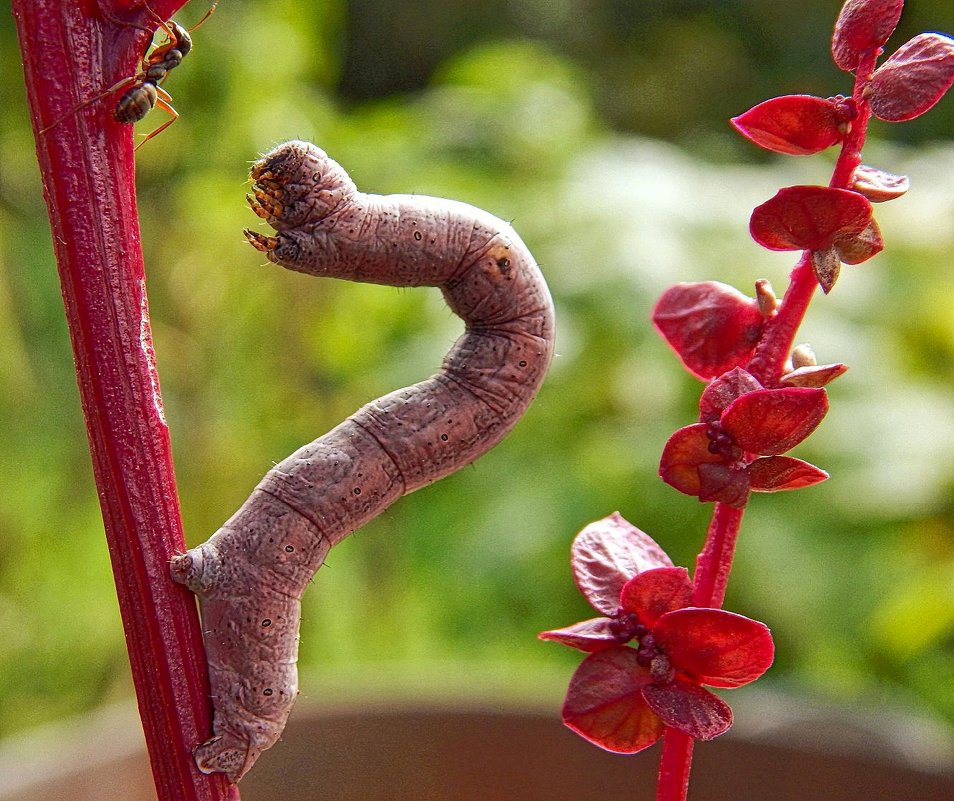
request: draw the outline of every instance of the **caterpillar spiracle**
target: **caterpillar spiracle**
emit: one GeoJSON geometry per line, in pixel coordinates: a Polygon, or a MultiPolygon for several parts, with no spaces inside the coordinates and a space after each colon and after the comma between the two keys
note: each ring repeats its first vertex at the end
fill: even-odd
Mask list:
{"type": "Polygon", "coordinates": [[[298,272],[389,286],[439,286],[448,305],[465,323],[465,329],[434,376],[368,403],[331,431],[292,454],[267,473],[241,508],[205,543],[171,560],[172,577],[196,592],[200,605],[214,706],[213,737],[195,748],[196,765],[206,773],[221,771],[237,782],[280,736],[298,692],[296,667],[301,595],[331,548],[398,499],[467,465],[500,441],[518,421],[537,393],[553,354],[554,314],[549,291],[531,254],[509,224],[465,203],[414,195],[379,195],[360,193],[344,169],[313,144],[293,140],[276,148],[252,166],[253,193],[247,198],[254,212],[276,230],[276,237],[245,230],[248,241],[271,261],[298,272]]]}

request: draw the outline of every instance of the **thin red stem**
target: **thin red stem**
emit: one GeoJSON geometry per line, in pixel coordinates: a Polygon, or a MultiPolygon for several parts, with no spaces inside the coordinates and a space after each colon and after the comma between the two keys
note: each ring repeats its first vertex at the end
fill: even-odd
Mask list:
{"type": "MultiPolygon", "coordinates": [[[[237,798],[222,775],[204,776],[197,771],[190,751],[210,733],[211,714],[204,650],[193,596],[170,579],[168,565],[171,555],[185,549],[166,423],[163,414],[152,348],[136,202],[131,127],[112,120],[115,96],[92,102],[73,115],[71,111],[120,79],[136,73],[150,33],[106,17],[116,17],[153,28],[156,22],[141,3],[132,9],[115,2],[109,15],[96,13],[97,4],[41,0],[13,0],[40,167],[94,469],[133,676],[159,801],[222,801],[237,798]]],[[[153,0],[152,9],[166,17],[182,4],[176,0],[153,0]]]]}
{"type": "MultiPolygon", "coordinates": [[[[736,542],[745,510],[716,502],[703,549],[698,556],[693,581],[693,591],[692,602],[694,606],[719,608],[723,603],[736,542]]],[[[657,785],[657,801],[685,801],[687,795],[693,748],[693,740],[688,735],[668,727],[664,733],[657,785]]]]}
{"type": "Polygon", "coordinates": [[[736,508],[723,503],[716,502],[704,546],[697,559],[696,568],[693,579],[693,591],[692,602],[694,606],[720,608],[723,604],[736,543],[745,509],[736,508]]]}
{"type": "Polygon", "coordinates": [[[851,124],[851,129],[844,142],[830,182],[831,188],[851,188],[854,171],[860,165],[862,157],[862,149],[866,139],[868,126],[871,116],[871,107],[865,95],[878,59],[882,52],[880,48],[869,52],[861,58],[857,68],[852,98],[858,114],[851,124]]]}
{"type": "Polygon", "coordinates": [[[657,785],[657,801],[683,801],[687,798],[694,742],[691,737],[675,729],[667,727],[664,733],[657,785]]]}
{"type": "Polygon", "coordinates": [[[818,284],[813,268],[810,251],[805,251],[790,275],[790,283],[775,316],[767,322],[761,339],[747,369],[763,386],[771,387],[777,386],[792,348],[796,336],[818,284]]]}

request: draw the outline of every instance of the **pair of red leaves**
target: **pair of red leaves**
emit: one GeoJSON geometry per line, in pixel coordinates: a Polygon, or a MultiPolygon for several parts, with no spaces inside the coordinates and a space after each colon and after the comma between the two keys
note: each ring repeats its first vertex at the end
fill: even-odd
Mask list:
{"type": "Polygon", "coordinates": [[[805,461],[782,455],[806,438],[819,424],[828,410],[827,394],[822,388],[802,387],[762,388],[756,379],[741,368],[735,368],[710,383],[700,399],[700,422],[677,430],[667,442],[660,461],[660,476],[673,487],[704,502],[718,501],[740,509],[746,505],[750,492],[771,492],[803,488],[827,479],[828,473],[805,461]]]}
{"type": "Polygon", "coordinates": [[[635,753],[655,743],[667,725],[697,739],[707,740],[725,732],[733,722],[729,705],[701,685],[725,688],[738,687],[757,679],[771,666],[775,652],[770,632],[763,624],[730,612],[691,606],[692,587],[686,569],[673,567],[671,560],[650,537],[615,513],[582,529],[571,547],[571,567],[578,588],[594,608],[604,616],[541,634],[540,638],[559,642],[589,653],[571,679],[563,709],[564,723],[583,737],[608,750],[621,753],[635,753]],[[626,645],[636,639],[637,648],[626,645]]]}
{"type": "MultiPolygon", "coordinates": [[[[754,210],[749,229],[756,242],[771,250],[809,250],[819,284],[826,293],[835,285],[842,263],[859,264],[883,250],[883,239],[873,218],[870,202],[880,202],[898,197],[908,189],[908,179],[862,165],[852,175],[850,190],[817,186],[788,187],[754,210]]],[[[860,95],[875,116],[885,121],[898,122],[915,118],[933,107],[954,83],[954,40],[939,33],[925,33],[911,39],[874,71],[860,95]]],[[[846,140],[858,115],[857,98],[792,95],[767,100],[732,120],[737,130],[762,148],[790,155],[811,155],[846,140]]],[[[855,71],[863,59],[877,54],[896,27],[904,0],[848,0],[841,12],[831,43],[834,62],[845,71],[855,71]]]]}
{"type": "Polygon", "coordinates": [[[805,439],[827,414],[828,402],[823,386],[847,370],[843,364],[801,365],[781,377],[781,387],[767,389],[741,366],[749,362],[765,322],[757,300],[748,298],[729,286],[716,282],[677,284],[665,292],[653,311],[653,322],[691,372],[704,380],[711,380],[700,398],[700,422],[678,429],[667,442],[660,461],[660,476],[671,486],[704,502],[717,501],[744,508],[750,492],[771,492],[804,488],[829,478],[827,473],[811,464],[783,454],[805,439]]]}
{"type": "MultiPolygon", "coordinates": [[[[954,83],[954,39],[941,33],[929,32],[914,37],[899,48],[874,71],[864,90],[864,96],[876,118],[890,122],[908,121],[925,113],[937,103],[954,83]]],[[[744,136],[766,149],[793,155],[806,155],[819,152],[843,140],[857,114],[854,100],[841,97],[823,98],[804,95],[796,95],[770,99],[731,121],[744,136]]],[[[832,57],[837,66],[847,72],[854,72],[866,56],[878,54],[898,25],[904,0],[848,0],[842,8],[832,39],[832,57]]]]}
{"type": "MultiPolygon", "coordinates": [[[[954,82],[954,39],[939,33],[924,33],[915,37],[901,47],[874,72],[864,94],[874,116],[887,122],[901,122],[916,118],[926,112],[938,102],[954,82]]],[[[747,138],[765,149],[788,155],[812,155],[841,142],[846,137],[857,114],[855,100],[839,96],[824,98],[808,95],[788,95],[767,100],[732,120],[733,125],[747,138]]]]}
{"type": "Polygon", "coordinates": [[[872,216],[873,212],[870,201],[857,191],[817,186],[794,186],[781,189],[774,197],[754,209],[750,222],[750,232],[754,240],[767,249],[780,251],[797,250],[811,250],[813,268],[824,293],[829,292],[836,282],[842,263],[859,264],[880,252],[884,245],[880,231],[872,216]]]}
{"type": "MultiPolygon", "coordinates": [[[[954,40],[942,34],[931,32],[916,36],[903,45],[876,70],[866,91],[873,113],[882,120],[893,122],[910,120],[924,113],[937,103],[954,82],[954,40]]],[[[845,72],[855,71],[865,56],[881,49],[894,31],[900,19],[905,0],[847,0],[841,11],[834,30],[831,49],[834,63],[845,72]]]]}

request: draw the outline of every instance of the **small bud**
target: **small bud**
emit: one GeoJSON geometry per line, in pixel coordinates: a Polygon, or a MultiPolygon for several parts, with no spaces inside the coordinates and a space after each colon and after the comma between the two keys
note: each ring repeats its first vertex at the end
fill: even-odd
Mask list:
{"type": "Polygon", "coordinates": [[[850,131],[850,122],[858,117],[858,112],[857,105],[854,98],[845,96],[839,94],[829,99],[834,103],[835,109],[841,119],[847,124],[850,131]]]}
{"type": "Polygon", "coordinates": [[[839,363],[838,364],[816,365],[805,366],[786,372],[779,381],[784,386],[819,388],[823,387],[848,370],[846,365],[839,363]]]}
{"type": "Polygon", "coordinates": [[[815,355],[810,345],[806,344],[802,344],[793,349],[791,357],[793,368],[796,369],[809,366],[815,366],[817,362],[815,355]]]}
{"type": "Polygon", "coordinates": [[[675,676],[675,672],[668,658],[663,654],[657,654],[650,662],[649,667],[653,682],[659,685],[663,685],[668,684],[674,680],[675,676]]]}
{"type": "Polygon", "coordinates": [[[637,650],[637,663],[643,666],[647,667],[651,665],[654,659],[660,655],[652,634],[648,634],[640,640],[637,650]]]}
{"type": "Polygon", "coordinates": [[[766,279],[758,279],[755,285],[757,302],[759,311],[764,319],[770,319],[776,312],[778,305],[778,301],[770,282],[766,279]]]}
{"type": "Polygon", "coordinates": [[[811,254],[812,265],[820,286],[825,294],[828,294],[836,282],[841,268],[841,262],[834,246],[823,249],[813,250],[811,254]]]}

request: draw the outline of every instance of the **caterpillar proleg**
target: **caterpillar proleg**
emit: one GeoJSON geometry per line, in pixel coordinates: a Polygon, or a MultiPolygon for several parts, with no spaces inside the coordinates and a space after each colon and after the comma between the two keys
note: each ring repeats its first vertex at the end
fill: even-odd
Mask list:
{"type": "Polygon", "coordinates": [[[465,321],[465,329],[434,376],[368,403],[341,424],[270,469],[241,508],[205,543],[172,560],[172,576],[195,592],[200,602],[214,705],[213,737],[196,748],[196,763],[203,772],[221,771],[237,782],[281,734],[297,693],[297,644],[301,595],[331,548],[402,496],[468,465],[500,441],[528,408],[543,380],[553,353],[554,321],[551,297],[534,259],[510,225],[468,204],[422,196],[361,194],[345,171],[315,145],[295,140],[275,148],[252,167],[251,209],[276,230],[276,237],[245,231],[250,242],[272,262],[311,275],[404,287],[439,286],[450,308],[465,321]]]}

